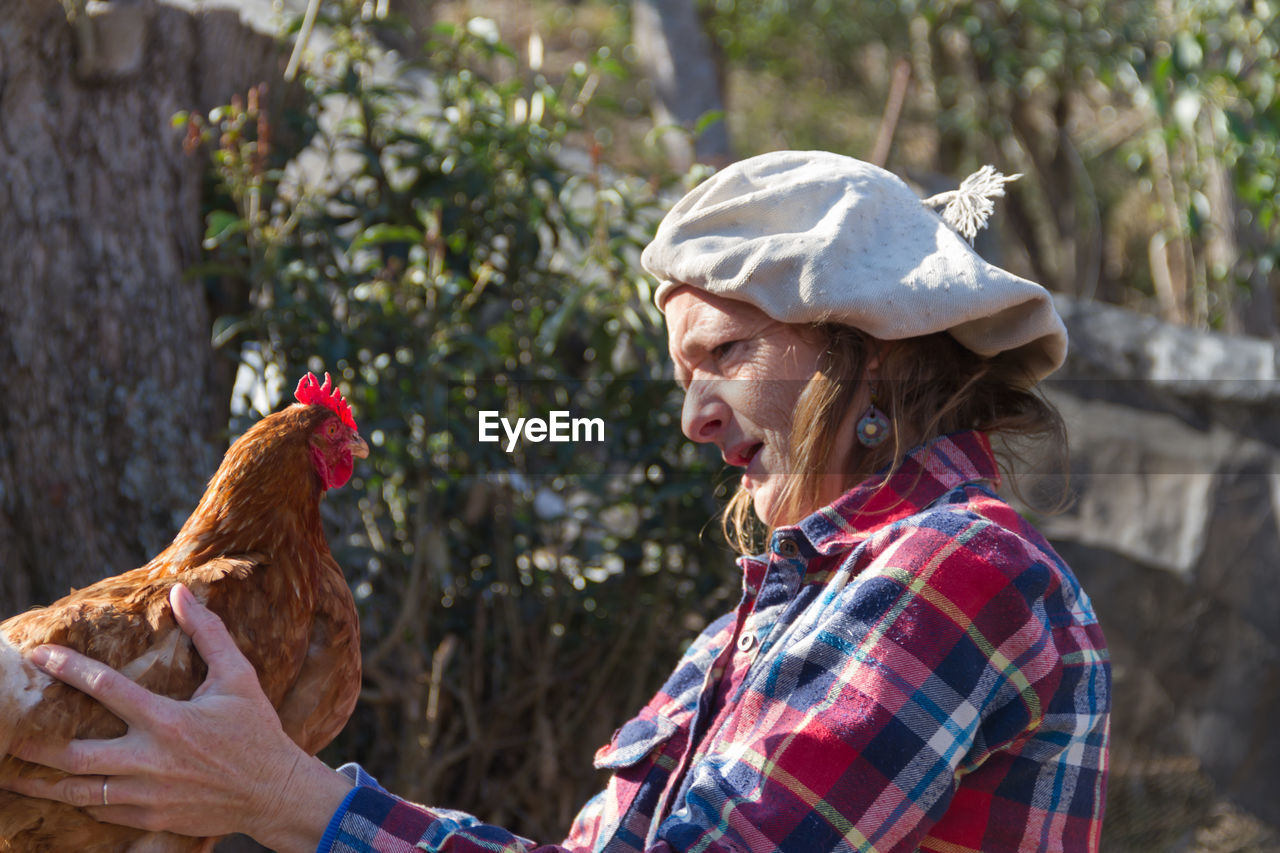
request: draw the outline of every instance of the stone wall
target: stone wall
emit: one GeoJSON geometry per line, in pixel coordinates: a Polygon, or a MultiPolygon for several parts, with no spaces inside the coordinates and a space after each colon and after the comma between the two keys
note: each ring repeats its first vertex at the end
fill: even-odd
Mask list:
{"type": "MultiPolygon", "coordinates": [[[[1280,388],[1277,347],[1270,342],[1190,331],[1115,307],[1059,300],[1071,337],[1071,359],[1046,390],[1067,419],[1072,449],[1069,488],[1074,500],[1065,511],[1036,518],[1092,596],[1112,650],[1114,678],[1113,762],[1104,850],[1280,850],[1280,540],[1280,388]]],[[[1044,471],[1039,485],[1061,485],[1060,472],[1044,471]]]]}

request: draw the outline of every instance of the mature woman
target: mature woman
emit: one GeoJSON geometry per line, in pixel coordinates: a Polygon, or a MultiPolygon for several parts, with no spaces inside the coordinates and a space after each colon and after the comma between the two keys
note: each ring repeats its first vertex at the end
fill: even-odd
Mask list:
{"type": "MultiPolygon", "coordinates": [[[[744,474],[725,521],[731,537],[750,554],[756,517],[768,534],[762,554],[741,558],[742,602],[697,638],[661,691],[596,754],[596,765],[614,772],[608,787],[581,812],[563,846],[573,849],[643,850],[1080,851],[1098,848],[1107,765],[1109,674],[1105,645],[1087,596],[1050,545],[994,492],[999,476],[990,440],[1035,435],[1061,438],[1061,421],[1031,388],[1063,360],[1066,335],[1045,290],[983,262],[947,222],[973,235],[1004,179],[984,172],[953,197],[943,220],[895,176],[859,161],[826,153],[776,152],[732,165],[697,188],[671,210],[642,260],[657,279],[677,379],[686,391],[681,427],[691,440],[712,443],[744,474]]],[[[173,607],[209,665],[209,681],[190,703],[159,699],[85,658],[55,649],[43,657],[46,670],[100,698],[131,724],[126,738],[22,756],[76,773],[55,785],[26,782],[28,793],[87,805],[101,819],[192,834],[246,832],[278,850],[524,850],[534,844],[464,814],[409,804],[384,791],[354,764],[334,772],[292,745],[219,621],[179,588],[173,607]]]]}

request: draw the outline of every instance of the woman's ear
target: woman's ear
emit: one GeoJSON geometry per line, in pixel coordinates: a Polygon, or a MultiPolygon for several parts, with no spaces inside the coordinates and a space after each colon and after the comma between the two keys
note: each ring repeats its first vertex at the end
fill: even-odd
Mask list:
{"type": "Polygon", "coordinates": [[[870,354],[864,370],[864,378],[868,380],[874,380],[878,378],[881,367],[893,347],[893,342],[871,338],[868,347],[870,354]]]}

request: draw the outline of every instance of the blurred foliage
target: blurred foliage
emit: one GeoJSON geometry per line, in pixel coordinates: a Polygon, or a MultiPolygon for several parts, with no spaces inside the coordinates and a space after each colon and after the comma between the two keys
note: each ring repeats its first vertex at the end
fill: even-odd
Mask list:
{"type": "Polygon", "coordinates": [[[909,61],[913,81],[890,167],[907,171],[923,183],[957,180],[987,161],[1027,176],[1011,190],[1007,219],[1015,239],[1008,242],[1006,263],[1056,290],[1148,309],[1176,322],[1268,335],[1276,332],[1277,257],[1280,252],[1280,155],[1279,20],[1268,0],[922,0],[801,0],[703,0],[710,30],[723,51],[728,72],[731,123],[741,154],[778,147],[819,147],[868,157],[895,60],[909,61]]]}
{"type": "Polygon", "coordinates": [[[596,161],[567,169],[562,140],[583,122],[602,64],[582,63],[557,83],[519,64],[487,20],[438,27],[419,61],[390,55],[375,36],[395,22],[371,17],[358,3],[325,2],[319,19],[332,40],[316,70],[298,78],[307,96],[301,111],[276,119],[261,91],[203,116],[184,116],[191,146],[208,148],[220,188],[207,218],[205,277],[248,280],[253,307],[217,322],[214,339],[243,357],[242,387],[285,387],[306,369],[339,377],[373,453],[349,485],[325,500],[334,550],[356,592],[364,633],[365,690],[355,717],[329,757],[360,760],[389,787],[410,798],[467,809],[536,837],[557,838],[600,781],[591,768],[591,753],[646,701],[707,615],[725,609],[739,582],[728,553],[701,534],[715,507],[711,492],[720,463],[684,442],[678,429],[679,398],[665,363],[665,338],[637,257],[656,223],[659,201],[651,184],[608,177],[596,161]],[[606,420],[604,444],[527,445],[514,453],[477,441],[477,413],[485,409],[513,418],[562,410],[606,420]],[[304,150],[282,150],[271,137],[303,139],[304,150]]]}

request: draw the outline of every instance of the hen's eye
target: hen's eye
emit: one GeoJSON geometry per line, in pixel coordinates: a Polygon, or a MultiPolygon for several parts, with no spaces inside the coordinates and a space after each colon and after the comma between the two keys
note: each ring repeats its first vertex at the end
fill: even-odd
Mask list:
{"type": "Polygon", "coordinates": [[[327,435],[331,438],[337,436],[337,425],[331,421],[327,426],[327,435]]]}

